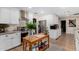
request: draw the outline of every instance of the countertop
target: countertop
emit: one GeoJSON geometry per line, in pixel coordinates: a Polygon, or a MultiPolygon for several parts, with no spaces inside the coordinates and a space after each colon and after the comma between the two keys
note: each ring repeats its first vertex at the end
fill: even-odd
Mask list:
{"type": "Polygon", "coordinates": [[[0,33],[0,35],[4,35],[9,34],[17,33],[17,32],[21,33],[21,31],[12,31],[8,32],[0,33]]]}
{"type": "Polygon", "coordinates": [[[28,31],[21,31],[21,33],[28,33],[28,31]]]}

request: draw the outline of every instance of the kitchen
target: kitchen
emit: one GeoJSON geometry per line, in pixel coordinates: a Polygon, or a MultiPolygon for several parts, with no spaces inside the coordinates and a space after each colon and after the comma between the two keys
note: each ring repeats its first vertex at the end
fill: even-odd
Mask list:
{"type": "MultiPolygon", "coordinates": [[[[33,23],[36,23],[36,21],[37,23],[36,18],[31,18],[31,14],[30,13],[28,14],[29,11],[26,10],[26,8],[22,8],[22,9],[18,7],[19,8],[15,8],[15,7],[13,8],[9,7],[11,8],[7,7],[8,8],[3,7],[5,8],[0,8],[0,50],[3,51],[7,51],[5,50],[10,51],[12,49],[22,45],[23,43],[22,44],[23,40],[23,37],[27,36],[29,33],[27,29],[26,28],[26,23],[30,20],[28,19],[33,20],[33,23]]],[[[36,34],[38,30],[36,28],[35,31],[34,30],[33,34],[36,34]]]]}
{"type": "MultiPolygon", "coordinates": [[[[40,10],[40,14],[41,12],[40,8],[38,12],[38,10],[35,10],[39,8],[36,8],[33,13],[33,9],[27,8],[15,7],[11,8],[13,7],[8,8],[10,7],[6,7],[2,8],[1,6],[0,11],[0,50],[2,51],[7,50],[11,51],[11,49],[16,48],[20,46],[23,46],[23,37],[28,36],[26,35],[30,34],[30,30],[29,32],[28,29],[26,27],[26,23],[29,23],[29,20],[32,21],[37,24],[35,29],[34,32],[33,30],[31,34],[41,33],[41,32],[45,34],[46,31],[48,35],[49,33],[50,38],[52,39],[55,44],[56,42],[61,35],[62,37],[61,33],[62,35],[61,31],[60,20],[58,16],[53,14],[46,14],[42,15],[38,14],[40,10]]],[[[79,50],[79,46],[78,48],[79,45],[78,38],[79,40],[78,35],[78,31],[76,30],[79,30],[78,27],[79,27],[78,23],[79,25],[79,20],[78,22],[79,17],[75,16],[73,17],[72,15],[72,17],[67,19],[68,22],[68,19],[72,19],[72,18],[76,19],[76,29],[72,31],[68,31],[66,31],[70,33],[74,33],[73,31],[76,31],[75,35],[75,46],[73,42],[72,46],[73,44],[76,49],[77,50],[79,50]]],[[[23,47],[21,47],[22,49],[23,52],[23,47]]],[[[56,8],[52,8],[52,10],[54,9],[56,8]]],[[[69,26],[68,24],[68,28],[70,28],[69,26]]],[[[62,39],[61,43],[63,41],[62,39]]],[[[74,50],[75,50],[74,48],[72,47],[74,50]]],[[[52,47],[51,51],[53,49],[52,47]]],[[[59,41],[60,43],[60,38],[59,41]]],[[[50,7],[49,9],[51,9],[50,7]]],[[[72,26],[71,28],[73,28],[72,26]]],[[[62,45],[64,45],[63,43],[62,45]]],[[[71,46],[71,44],[69,45],[71,46]]],[[[69,22],[68,23],[69,25],[69,22]]]]}
{"type": "Polygon", "coordinates": [[[1,51],[6,50],[8,50],[18,46],[21,45],[21,40],[22,42],[21,37],[21,33],[24,34],[22,33],[27,33],[27,31],[25,32],[20,30],[22,30],[23,29],[20,29],[24,27],[22,26],[24,24],[25,21],[25,24],[27,19],[23,18],[26,16],[24,15],[23,15],[22,12],[23,13],[21,9],[19,8],[14,8],[16,7],[13,8],[9,7],[11,8],[7,7],[3,7],[5,8],[0,8],[0,49],[1,51]],[[24,21],[20,21],[23,19],[24,19],[24,21]],[[22,15],[24,16],[21,16],[21,14],[22,14],[22,15]],[[21,25],[21,24],[22,24],[22,25],[21,25]]]}

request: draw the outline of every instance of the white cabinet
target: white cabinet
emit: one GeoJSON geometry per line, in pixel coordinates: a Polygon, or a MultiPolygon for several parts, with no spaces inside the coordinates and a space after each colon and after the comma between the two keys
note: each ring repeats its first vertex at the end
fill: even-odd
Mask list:
{"type": "Polygon", "coordinates": [[[12,46],[11,42],[12,42],[8,35],[1,35],[0,38],[0,50],[6,50],[12,47],[11,44],[12,46]]]}
{"type": "Polygon", "coordinates": [[[21,37],[20,33],[13,33],[15,34],[11,34],[12,44],[13,47],[17,46],[21,44],[21,37]]]}
{"type": "Polygon", "coordinates": [[[21,37],[19,32],[10,34],[1,35],[0,38],[0,51],[5,50],[7,50],[17,46],[21,44],[21,37]]]}
{"type": "Polygon", "coordinates": [[[57,33],[58,35],[57,30],[49,30],[52,32],[49,32],[50,38],[51,38],[55,40],[57,39],[57,33]]]}
{"type": "Polygon", "coordinates": [[[5,24],[19,24],[19,20],[20,14],[19,10],[15,8],[0,8],[0,23],[5,24]]]}
{"type": "Polygon", "coordinates": [[[12,40],[10,38],[12,37],[8,34],[6,34],[5,37],[5,42],[2,44],[5,44],[5,50],[9,50],[7,49],[12,48],[11,44],[12,46],[12,40]]]}
{"type": "Polygon", "coordinates": [[[0,38],[0,50],[5,50],[6,48],[5,39],[5,35],[1,35],[0,38]]]}
{"type": "Polygon", "coordinates": [[[11,11],[7,8],[0,8],[0,23],[4,23],[7,24],[11,21],[9,21],[10,16],[8,15],[10,15],[9,11],[11,11]]]}
{"type": "Polygon", "coordinates": [[[11,19],[10,23],[13,24],[19,24],[20,13],[19,10],[12,8],[10,12],[10,21],[11,19]]]}

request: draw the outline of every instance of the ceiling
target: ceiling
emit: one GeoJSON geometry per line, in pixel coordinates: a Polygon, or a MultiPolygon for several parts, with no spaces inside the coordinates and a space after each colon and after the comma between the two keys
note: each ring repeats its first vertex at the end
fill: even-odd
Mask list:
{"type": "Polygon", "coordinates": [[[32,7],[27,9],[29,10],[29,11],[35,14],[39,15],[50,14],[54,14],[60,17],[70,16],[71,15],[75,14],[79,15],[79,7],[32,7]]]}

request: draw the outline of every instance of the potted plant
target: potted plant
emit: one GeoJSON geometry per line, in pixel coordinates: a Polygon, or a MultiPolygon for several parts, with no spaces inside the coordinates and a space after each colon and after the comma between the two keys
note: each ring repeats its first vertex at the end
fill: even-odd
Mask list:
{"type": "Polygon", "coordinates": [[[29,23],[26,23],[26,27],[29,31],[29,34],[32,35],[33,35],[33,32],[36,28],[36,23],[31,22],[27,22],[29,23]]]}

